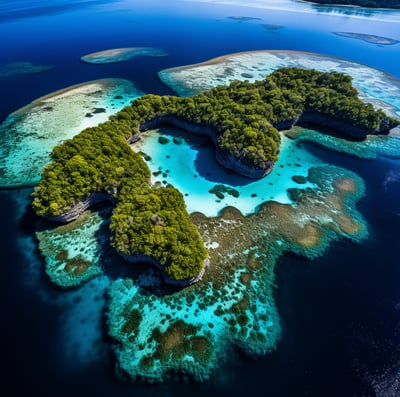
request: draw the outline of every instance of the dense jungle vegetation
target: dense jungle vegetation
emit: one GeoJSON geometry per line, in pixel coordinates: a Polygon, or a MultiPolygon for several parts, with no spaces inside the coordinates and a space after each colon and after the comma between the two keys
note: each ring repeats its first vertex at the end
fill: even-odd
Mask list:
{"type": "Polygon", "coordinates": [[[195,124],[209,126],[216,132],[218,149],[231,155],[237,160],[254,168],[261,169],[267,168],[270,162],[276,162],[279,153],[280,137],[276,127],[293,123],[305,112],[315,112],[336,118],[348,124],[356,126],[370,133],[380,129],[383,121],[387,120],[384,113],[361,101],[358,97],[358,92],[352,85],[351,77],[341,73],[326,73],[296,68],[283,68],[274,72],[264,80],[252,83],[245,81],[234,81],[228,86],[219,86],[208,91],[188,98],[169,96],[146,95],[136,100],[131,107],[126,107],[111,119],[126,122],[126,128],[134,131],[140,129],[141,122],[160,116],[172,115],[195,124]]]}
{"type": "Polygon", "coordinates": [[[268,161],[276,161],[279,153],[280,136],[275,126],[297,119],[302,113],[312,111],[328,115],[369,130],[380,129],[382,121],[389,120],[382,111],[374,109],[372,105],[361,102],[349,76],[339,73],[329,73],[293,68],[285,68],[276,71],[265,79],[254,83],[234,81],[228,86],[220,86],[198,95],[187,98],[168,96],[146,95],[134,101],[104,123],[84,130],[76,136],[55,147],[51,154],[51,163],[44,168],[40,182],[33,192],[33,207],[37,214],[45,216],[57,216],[74,207],[76,203],[96,192],[108,192],[117,202],[111,221],[111,243],[120,253],[130,255],[141,253],[154,256],[165,268],[170,277],[178,279],[193,277],[200,271],[207,254],[196,228],[190,221],[181,194],[172,187],[149,187],[150,171],[141,156],[133,151],[126,140],[139,133],[144,123],[161,116],[172,115],[191,123],[211,127],[215,132],[219,150],[231,154],[237,160],[256,168],[263,168],[268,161]]]}

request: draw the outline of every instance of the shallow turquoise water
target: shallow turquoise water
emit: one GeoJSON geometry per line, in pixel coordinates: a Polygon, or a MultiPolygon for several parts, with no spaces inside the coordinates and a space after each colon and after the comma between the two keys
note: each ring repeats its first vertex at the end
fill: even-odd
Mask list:
{"type": "MultiPolygon", "coordinates": [[[[147,163],[153,173],[153,183],[158,182],[162,184],[170,183],[183,193],[188,212],[201,212],[208,216],[216,216],[225,207],[232,206],[238,209],[245,215],[255,212],[260,204],[269,200],[273,200],[283,203],[291,203],[286,189],[300,186],[299,185],[291,179],[296,175],[306,176],[309,168],[321,163],[318,159],[307,152],[300,149],[297,143],[283,136],[279,158],[273,170],[267,177],[260,180],[253,180],[242,177],[224,168],[216,161],[213,147],[209,144],[205,146],[200,143],[196,144],[199,139],[184,132],[184,138],[180,144],[174,143],[174,136],[181,135],[182,131],[163,129],[159,132],[148,132],[139,149],[151,157],[147,163]],[[209,192],[217,183],[236,189],[239,193],[239,197],[235,197],[229,194],[225,194],[223,199],[219,199],[215,194],[209,192]],[[170,140],[167,144],[161,144],[158,139],[162,136],[170,140]]],[[[314,186],[308,182],[300,187],[305,188],[314,186]]]]}
{"type": "Polygon", "coordinates": [[[0,126],[0,187],[9,188],[35,185],[39,181],[42,168],[51,160],[49,156],[54,146],[65,140],[73,137],[85,128],[96,125],[107,120],[110,115],[130,104],[131,100],[141,95],[131,82],[123,79],[106,79],[84,83],[58,91],[41,98],[9,115],[0,126]]]}

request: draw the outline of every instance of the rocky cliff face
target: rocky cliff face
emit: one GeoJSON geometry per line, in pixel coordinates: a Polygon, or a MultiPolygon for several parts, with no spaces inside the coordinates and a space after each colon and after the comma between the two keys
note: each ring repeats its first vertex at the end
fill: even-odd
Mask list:
{"type": "Polygon", "coordinates": [[[330,129],[337,131],[345,136],[352,137],[350,138],[364,139],[367,135],[386,134],[393,128],[396,127],[396,123],[388,118],[382,119],[380,129],[367,129],[355,126],[341,119],[321,113],[315,112],[305,112],[296,119],[290,120],[275,124],[274,127],[280,130],[293,128],[292,127],[297,124],[312,124],[321,128],[330,129]]]}
{"type": "MultiPolygon", "coordinates": [[[[203,124],[192,123],[173,115],[168,114],[153,118],[138,125],[138,132],[156,128],[161,124],[169,124],[175,127],[183,129],[197,135],[204,135],[209,136],[216,148],[216,160],[223,166],[243,176],[253,179],[259,179],[270,173],[275,165],[272,161],[266,162],[263,168],[254,168],[242,162],[231,154],[221,150],[218,146],[218,138],[215,130],[208,126],[203,124]]],[[[396,127],[396,122],[387,118],[382,121],[380,129],[365,129],[355,126],[335,117],[316,112],[305,112],[299,118],[289,120],[275,124],[274,127],[279,130],[288,129],[297,124],[309,123],[324,128],[328,127],[352,138],[363,139],[368,135],[373,134],[385,134],[396,127]]],[[[115,200],[112,195],[104,192],[96,192],[75,204],[70,210],[64,212],[58,216],[48,216],[47,218],[54,221],[69,222],[78,218],[80,214],[93,205],[103,201],[109,201],[114,204],[115,200]]],[[[128,143],[133,143],[140,139],[139,132],[128,139],[128,143]]]]}
{"type": "Polygon", "coordinates": [[[265,168],[253,168],[242,162],[229,153],[224,152],[220,150],[216,150],[216,157],[218,162],[223,166],[227,168],[232,170],[238,174],[252,179],[260,179],[267,175],[271,172],[273,168],[275,163],[271,161],[267,161],[265,164],[265,168]]]}
{"type": "Polygon", "coordinates": [[[192,123],[185,120],[176,116],[169,114],[159,116],[141,123],[138,127],[138,131],[144,131],[157,128],[161,124],[168,124],[173,126],[187,131],[194,134],[199,135],[205,135],[211,138],[212,142],[217,146],[217,138],[216,134],[214,130],[208,126],[203,124],[192,123]]]}
{"type": "MultiPolygon", "coordinates": [[[[194,134],[203,135],[210,137],[215,146],[216,152],[216,159],[222,166],[235,172],[243,176],[253,179],[259,179],[267,175],[272,171],[274,164],[272,161],[267,161],[262,168],[252,167],[244,163],[231,154],[223,151],[218,146],[218,138],[215,130],[207,125],[203,124],[192,123],[171,114],[166,114],[141,123],[138,127],[138,131],[143,131],[156,128],[161,124],[168,124],[187,131],[194,134]]],[[[358,127],[344,121],[344,120],[317,112],[305,112],[297,118],[277,123],[273,126],[279,130],[289,129],[298,124],[313,124],[322,128],[328,128],[339,132],[352,138],[363,139],[368,135],[373,134],[383,134],[388,133],[390,129],[396,126],[394,122],[387,118],[382,120],[380,129],[366,129],[358,127]]]]}
{"type": "Polygon", "coordinates": [[[272,171],[274,164],[272,161],[265,162],[265,168],[254,168],[245,164],[230,154],[219,149],[218,144],[218,139],[215,130],[206,125],[202,124],[191,123],[178,117],[169,114],[167,115],[160,116],[142,123],[138,127],[138,131],[143,131],[156,128],[161,124],[168,124],[197,135],[204,135],[210,137],[215,146],[216,152],[216,159],[222,166],[235,172],[240,175],[253,179],[259,179],[265,176],[272,171]]]}
{"type": "Polygon", "coordinates": [[[195,283],[201,280],[204,274],[206,269],[209,265],[209,259],[207,258],[204,262],[203,266],[199,274],[193,277],[181,280],[177,280],[170,277],[166,274],[164,268],[157,259],[151,256],[143,254],[128,255],[119,253],[127,262],[134,263],[146,263],[155,266],[160,272],[165,282],[172,285],[183,287],[185,287],[195,283]]]}
{"type": "Polygon", "coordinates": [[[77,202],[72,208],[66,211],[62,212],[62,214],[58,216],[47,216],[46,218],[50,220],[55,221],[66,223],[70,222],[76,219],[86,210],[91,206],[99,203],[104,201],[108,201],[115,205],[115,200],[112,195],[107,193],[101,192],[97,192],[90,195],[90,196],[77,202]]]}
{"type": "Polygon", "coordinates": [[[297,123],[311,123],[319,126],[322,128],[329,128],[337,131],[343,134],[353,138],[364,139],[368,135],[385,133],[389,131],[388,125],[383,124],[379,130],[361,128],[348,123],[341,119],[336,118],[331,116],[316,112],[304,112],[300,117],[297,123]]]}

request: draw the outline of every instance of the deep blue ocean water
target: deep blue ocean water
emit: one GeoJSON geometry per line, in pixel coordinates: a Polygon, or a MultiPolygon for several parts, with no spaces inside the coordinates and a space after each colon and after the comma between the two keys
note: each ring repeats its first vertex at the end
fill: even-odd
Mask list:
{"type": "MultiPolygon", "coordinates": [[[[263,392],[265,396],[385,396],[372,392],[371,383],[385,373],[388,381],[395,382],[400,373],[400,275],[398,244],[400,236],[400,169],[398,161],[385,159],[369,161],[335,153],[311,144],[302,143],[312,153],[328,163],[345,167],[359,174],[366,182],[366,195],[357,207],[368,222],[370,235],[363,245],[355,245],[347,241],[332,244],[323,257],[311,262],[295,256],[280,258],[277,268],[276,300],[282,323],[283,335],[276,351],[258,359],[249,358],[237,351],[232,352],[227,362],[209,382],[202,384],[171,381],[156,385],[132,384],[120,380],[115,376],[114,361],[104,322],[100,321],[96,330],[100,338],[86,359],[77,359],[68,349],[73,349],[65,330],[65,317],[74,303],[66,292],[52,286],[43,271],[43,264],[33,240],[34,217],[29,209],[28,190],[0,191],[2,274],[1,334],[3,363],[2,386],[10,388],[9,396],[89,396],[161,396],[240,395],[263,392]]],[[[8,114],[38,97],[73,84],[104,77],[119,77],[132,80],[140,91],[167,94],[172,92],[157,79],[157,71],[169,67],[195,63],[228,53],[260,49],[300,50],[342,57],[387,71],[399,78],[400,45],[382,46],[334,35],[333,31],[348,31],[373,34],[400,40],[400,13],[391,11],[348,14],[337,8],[326,14],[304,4],[307,13],[191,2],[126,1],[2,1],[0,7],[0,64],[21,61],[54,65],[54,69],[44,73],[0,77],[0,121],[4,120],[8,114]],[[166,50],[170,56],[163,58],[138,57],[128,62],[104,65],[89,65],[78,60],[82,55],[105,49],[127,46],[154,46],[166,50]],[[249,16],[263,19],[244,21],[230,19],[229,16],[249,16]],[[278,30],[268,30],[260,25],[266,23],[284,26],[278,30]]]]}

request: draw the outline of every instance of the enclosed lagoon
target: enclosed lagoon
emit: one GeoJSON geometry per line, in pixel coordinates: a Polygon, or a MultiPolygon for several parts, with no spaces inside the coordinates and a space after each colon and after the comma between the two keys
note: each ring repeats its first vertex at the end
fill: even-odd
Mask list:
{"type": "MultiPolygon", "coordinates": [[[[274,200],[284,204],[292,201],[287,193],[287,189],[299,186],[292,178],[296,175],[306,176],[310,167],[321,163],[318,159],[306,151],[301,150],[296,142],[281,134],[281,142],[279,158],[272,171],[266,178],[254,180],[241,176],[225,168],[218,163],[215,157],[215,150],[207,138],[197,137],[184,131],[166,127],[161,127],[159,131],[150,131],[145,134],[141,142],[132,145],[133,150],[141,152],[152,173],[152,183],[156,185],[172,184],[184,194],[185,202],[190,213],[198,211],[210,217],[218,215],[222,209],[231,206],[236,208],[245,215],[255,212],[260,205],[269,200],[274,200]],[[219,185],[223,185],[237,192],[232,194],[226,193],[219,197],[214,193],[209,191],[219,185]],[[166,143],[160,143],[160,136],[167,139],[166,143]]],[[[312,183],[308,182],[303,187],[313,187],[312,183]]]]}

